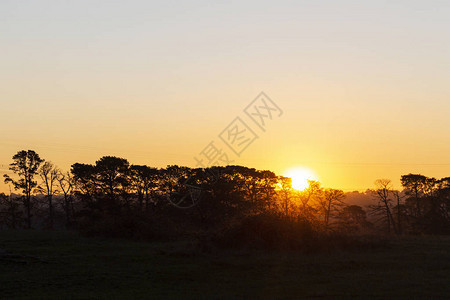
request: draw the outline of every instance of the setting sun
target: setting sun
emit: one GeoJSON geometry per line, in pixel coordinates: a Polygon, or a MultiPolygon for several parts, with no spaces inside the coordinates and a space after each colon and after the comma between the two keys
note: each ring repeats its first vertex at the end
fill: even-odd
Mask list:
{"type": "Polygon", "coordinates": [[[285,172],[285,176],[290,177],[292,180],[292,187],[297,190],[303,190],[307,188],[308,186],[308,180],[317,180],[317,177],[312,170],[309,169],[304,167],[297,167],[289,169],[285,172]]]}

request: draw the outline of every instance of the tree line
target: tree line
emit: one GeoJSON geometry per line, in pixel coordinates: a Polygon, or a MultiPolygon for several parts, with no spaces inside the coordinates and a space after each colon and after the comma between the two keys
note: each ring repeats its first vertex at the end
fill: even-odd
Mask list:
{"type": "Polygon", "coordinates": [[[404,190],[398,191],[393,189],[391,181],[387,179],[380,179],[375,182],[376,188],[373,192],[378,203],[370,206],[370,211],[373,215],[378,216],[384,229],[389,233],[393,232],[397,234],[412,233],[450,234],[450,177],[440,179],[432,178],[418,174],[409,174],[401,176],[401,184],[404,190]]]}
{"type": "Polygon", "coordinates": [[[301,223],[320,231],[361,232],[379,231],[398,234],[415,233],[429,233],[448,234],[450,225],[449,209],[450,205],[450,178],[436,179],[414,174],[401,176],[403,191],[395,191],[387,179],[377,180],[373,191],[373,204],[366,210],[362,206],[346,204],[344,191],[336,189],[324,188],[316,181],[309,181],[309,186],[303,191],[293,190],[291,179],[269,171],[239,166],[200,168],[191,168],[174,165],[161,168],[130,164],[127,159],[105,155],[93,164],[75,163],[68,172],[62,171],[49,161],[44,160],[33,150],[22,150],[13,156],[10,168],[14,175],[4,175],[5,183],[20,194],[0,195],[0,223],[2,227],[17,228],[21,227],[30,228],[37,226],[47,228],[63,227],[82,230],[93,234],[128,235],[138,232],[151,237],[159,234],[195,232],[229,227],[251,217],[269,215],[288,222],[301,223]],[[368,216],[376,217],[374,222],[369,222],[368,216]]]}

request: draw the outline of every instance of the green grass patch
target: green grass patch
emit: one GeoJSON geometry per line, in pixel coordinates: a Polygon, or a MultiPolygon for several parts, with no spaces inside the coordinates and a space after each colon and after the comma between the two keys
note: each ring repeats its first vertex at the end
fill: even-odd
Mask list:
{"type": "Polygon", "coordinates": [[[150,243],[82,237],[74,232],[31,231],[0,231],[0,249],[23,256],[22,262],[0,260],[0,299],[82,299],[95,298],[99,299],[159,298],[182,299],[217,299],[232,298],[293,299],[313,297],[335,299],[352,297],[359,298],[411,298],[416,299],[445,298],[450,296],[450,237],[408,237],[392,240],[387,247],[362,251],[337,251],[317,254],[224,252],[208,254],[196,253],[192,244],[188,242],[168,242],[150,243]]]}

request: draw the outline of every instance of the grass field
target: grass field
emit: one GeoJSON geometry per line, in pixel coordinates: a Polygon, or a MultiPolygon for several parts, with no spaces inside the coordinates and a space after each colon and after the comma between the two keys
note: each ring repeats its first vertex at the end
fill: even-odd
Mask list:
{"type": "Polygon", "coordinates": [[[0,259],[0,299],[28,298],[41,299],[84,299],[93,298],[116,299],[168,298],[175,299],[225,299],[233,298],[272,299],[325,298],[330,299],[351,298],[378,298],[441,299],[450,298],[450,239],[441,237],[422,237],[395,239],[387,247],[363,252],[340,252],[302,255],[298,254],[196,254],[189,250],[189,245],[181,243],[142,243],[126,241],[84,238],[72,233],[32,231],[0,231],[0,249],[10,253],[24,256],[15,261],[0,259]]]}

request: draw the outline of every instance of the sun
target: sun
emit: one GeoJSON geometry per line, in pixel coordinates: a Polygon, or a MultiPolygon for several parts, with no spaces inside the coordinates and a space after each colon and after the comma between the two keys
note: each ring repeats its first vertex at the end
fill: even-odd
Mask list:
{"type": "Polygon", "coordinates": [[[290,177],[292,180],[292,187],[297,190],[302,191],[300,190],[305,190],[308,186],[309,185],[308,180],[317,180],[317,177],[313,171],[307,168],[303,167],[295,167],[287,170],[284,174],[286,177],[290,177]]]}

